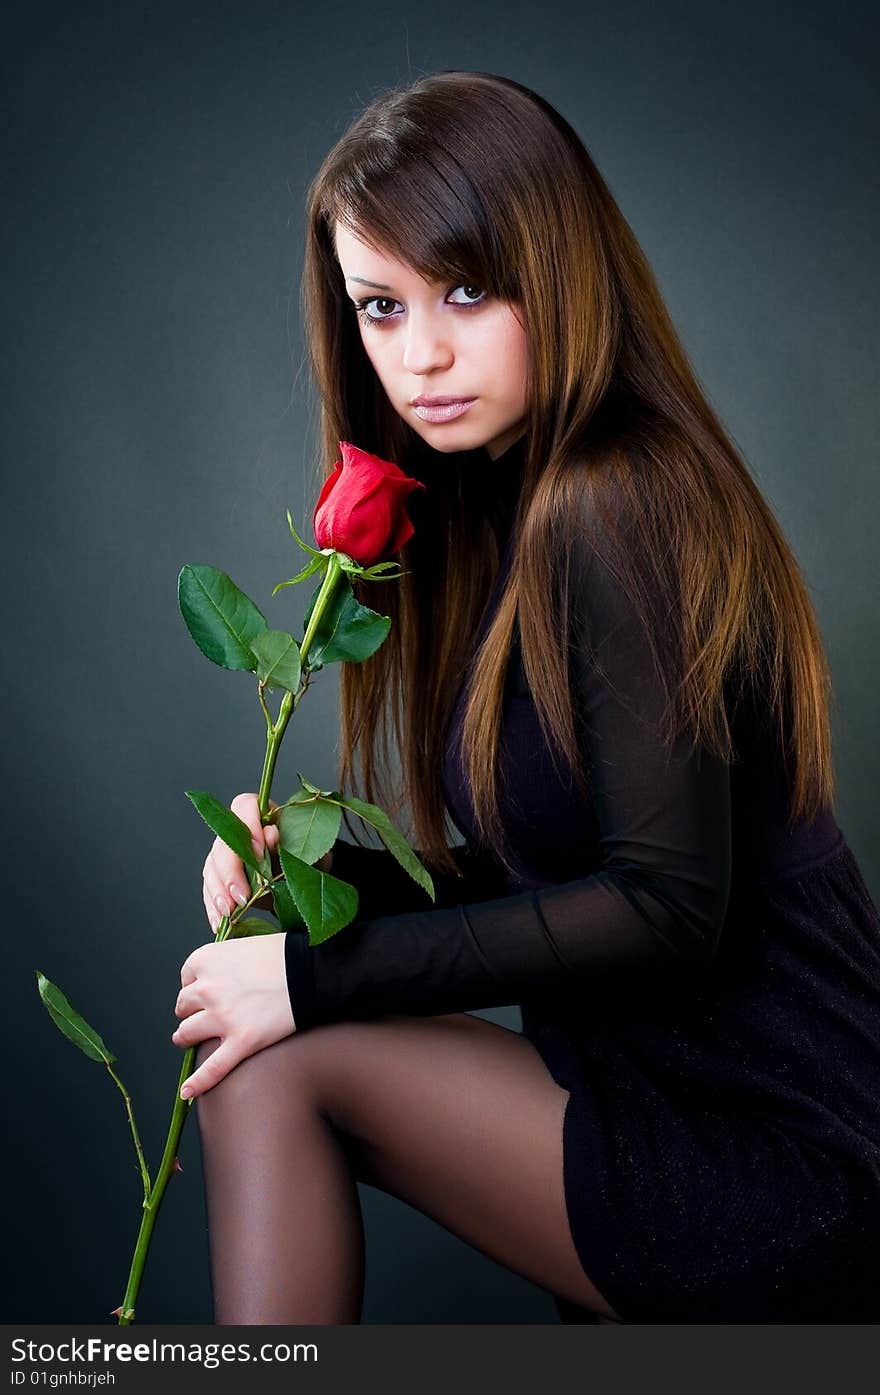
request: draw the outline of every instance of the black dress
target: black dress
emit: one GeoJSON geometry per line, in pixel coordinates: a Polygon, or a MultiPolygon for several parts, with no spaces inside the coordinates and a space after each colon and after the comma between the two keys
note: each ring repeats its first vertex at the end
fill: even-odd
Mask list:
{"type": "MultiPolygon", "coordinates": [[[[663,706],[648,645],[623,593],[597,554],[582,566],[577,594],[599,664],[574,654],[573,692],[592,797],[589,803],[557,771],[544,740],[515,643],[505,693],[501,755],[503,823],[519,867],[513,879],[479,842],[459,757],[464,684],[449,729],[443,777],[448,809],[466,841],[454,851],[464,878],[435,877],[435,906],[386,851],[336,841],[333,874],[359,887],[359,919],[314,949],[301,932],[285,938],[287,980],[297,1031],[322,1022],[394,1012],[433,1014],[519,1004],[524,1032],[568,1094],[563,1137],[565,1195],[572,1235],[586,1273],[625,1322],[876,1322],[880,1315],[880,916],[831,809],[807,825],[785,826],[786,788],[781,756],[759,697],[738,702],[731,719],[738,759],[729,765],[684,742],[663,751],[652,724],[663,706]]],[[[493,463],[485,453],[486,478],[511,517],[525,449],[523,438],[493,463]]],[[[511,557],[511,533],[474,647],[485,632],[511,557]]],[[[564,1322],[582,1311],[556,1299],[564,1322]]]]}

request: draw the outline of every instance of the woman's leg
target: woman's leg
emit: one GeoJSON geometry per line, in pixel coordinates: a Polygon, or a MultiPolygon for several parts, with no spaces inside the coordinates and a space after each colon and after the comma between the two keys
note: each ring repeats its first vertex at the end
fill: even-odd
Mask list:
{"type": "MultiPolygon", "coordinates": [[[[327,1024],[290,1036],[246,1059],[197,1101],[206,1193],[216,1324],[348,1324],[360,1322],[364,1275],[364,1238],[356,1181],[365,1182],[402,1199],[478,1249],[550,1292],[612,1318],[617,1316],[583,1271],[570,1233],[563,1193],[562,1125],[568,1093],[557,1085],[534,1046],[518,1033],[466,1013],[435,1016],[390,1015],[374,1020],[327,1024]]],[[[220,1044],[216,1038],[199,1045],[198,1064],[220,1044]]]]}

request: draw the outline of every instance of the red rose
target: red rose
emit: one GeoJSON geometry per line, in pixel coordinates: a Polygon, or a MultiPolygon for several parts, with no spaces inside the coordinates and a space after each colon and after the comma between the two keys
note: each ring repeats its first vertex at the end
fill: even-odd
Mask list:
{"type": "Polygon", "coordinates": [[[346,554],[364,568],[398,552],[413,534],[414,528],[406,512],[405,501],[411,491],[425,488],[424,484],[406,475],[394,464],[343,441],[338,443],[343,456],[323,484],[313,516],[314,534],[320,548],[332,548],[346,554]]]}

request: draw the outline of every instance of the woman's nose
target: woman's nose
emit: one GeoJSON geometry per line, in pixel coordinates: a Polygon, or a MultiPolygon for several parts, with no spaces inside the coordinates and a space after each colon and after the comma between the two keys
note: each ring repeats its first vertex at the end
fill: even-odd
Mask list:
{"type": "Polygon", "coordinates": [[[403,367],[414,374],[420,374],[450,366],[453,358],[453,350],[446,331],[432,322],[411,320],[408,325],[403,354],[403,367]]]}

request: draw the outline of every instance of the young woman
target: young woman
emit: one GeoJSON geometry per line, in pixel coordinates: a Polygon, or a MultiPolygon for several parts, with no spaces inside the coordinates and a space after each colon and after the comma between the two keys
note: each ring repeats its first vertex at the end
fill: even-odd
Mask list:
{"type": "MultiPolygon", "coordinates": [[[[358,594],[393,620],[389,639],[366,664],[342,666],[341,784],[361,758],[364,796],[390,811],[407,803],[417,845],[439,891],[434,905],[386,851],[339,839],[324,865],[360,892],[359,917],[316,948],[301,933],[198,947],[183,966],[174,1041],[199,1045],[192,1092],[198,1099],[217,1323],[356,1323],[361,1318],[364,1255],[359,1180],[402,1198],[493,1258],[554,1294],[563,1320],[721,1322],[874,1321],[880,1316],[880,922],[833,811],[829,670],[804,578],[769,508],[697,384],[637,241],[576,133],[543,99],[512,80],[477,72],[442,72],[376,98],[328,155],[309,194],[303,310],[323,410],[323,451],[328,474],[343,439],[393,461],[427,487],[412,494],[404,578],[358,594]],[[389,806],[384,777],[392,721],[400,760],[399,804],[389,806]],[[470,1010],[520,1004],[522,1035],[473,1015],[470,1010]],[[448,810],[465,842],[449,846],[448,810]]],[[[212,925],[246,886],[241,861],[216,841],[204,866],[204,900],[212,925]]],[[[238,795],[234,808],[271,848],[253,795],[238,795]]]]}

